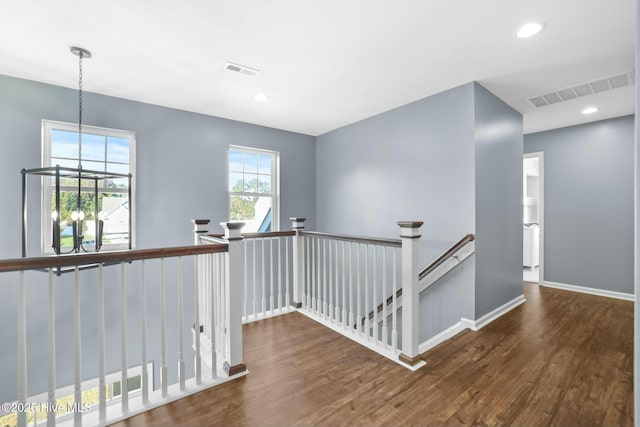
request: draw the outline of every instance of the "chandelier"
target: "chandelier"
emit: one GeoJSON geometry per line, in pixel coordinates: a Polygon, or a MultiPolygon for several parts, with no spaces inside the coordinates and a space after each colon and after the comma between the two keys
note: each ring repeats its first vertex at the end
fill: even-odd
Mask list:
{"type": "MultiPolygon", "coordinates": [[[[91,58],[91,52],[81,47],[72,46],[70,49],[71,53],[78,57],[79,78],[78,83],[78,168],[63,167],[59,165],[30,169],[22,169],[22,256],[26,258],[27,234],[27,175],[37,175],[53,179],[54,184],[53,201],[55,207],[51,215],[52,232],[51,237],[51,246],[56,255],[94,251],[100,251],[103,245],[103,238],[104,222],[99,213],[99,181],[109,179],[128,178],[128,203],[131,204],[131,189],[132,175],[84,169],[82,163],[83,83],[83,59],[91,58]],[[76,205],[70,216],[71,224],[65,224],[67,228],[71,227],[72,240],[68,250],[63,251],[61,240],[61,226],[63,225],[61,215],[61,179],[65,179],[65,185],[69,185],[70,180],[74,182],[76,205]],[[87,182],[92,182],[93,186],[94,207],[93,212],[85,212],[82,208],[82,200],[83,186],[87,187],[87,182]],[[94,240],[85,240],[84,229],[91,221],[91,226],[87,227],[93,231],[94,240]],[[84,219],[88,215],[93,215],[92,219],[84,219]],[[93,248],[87,250],[92,244],[93,248]]],[[[129,249],[131,249],[131,235],[132,213],[131,206],[129,206],[129,249]]]]}

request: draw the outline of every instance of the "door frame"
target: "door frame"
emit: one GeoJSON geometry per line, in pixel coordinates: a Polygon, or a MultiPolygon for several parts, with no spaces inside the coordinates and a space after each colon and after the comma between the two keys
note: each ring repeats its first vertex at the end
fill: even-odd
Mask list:
{"type": "MultiPolygon", "coordinates": [[[[544,241],[545,243],[544,234],[544,202],[545,198],[544,193],[544,152],[540,151],[539,152],[523,153],[523,159],[537,158],[539,161],[539,190],[540,195],[539,202],[539,284],[544,286],[544,241]]],[[[523,193],[523,199],[525,196],[523,193]]]]}

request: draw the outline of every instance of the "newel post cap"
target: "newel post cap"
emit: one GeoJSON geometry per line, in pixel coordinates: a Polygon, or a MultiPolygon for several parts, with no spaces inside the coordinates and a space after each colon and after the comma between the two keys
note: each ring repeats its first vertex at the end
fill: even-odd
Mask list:
{"type": "Polygon", "coordinates": [[[220,224],[223,229],[225,233],[225,240],[239,240],[243,239],[241,231],[245,224],[244,222],[221,222],[220,224]]]}
{"type": "Polygon", "coordinates": [[[297,229],[304,229],[304,224],[306,220],[306,218],[295,217],[291,217],[290,220],[292,223],[292,229],[296,230],[297,229]]]}
{"type": "Polygon", "coordinates": [[[204,233],[208,231],[208,225],[211,221],[208,219],[192,219],[191,221],[193,225],[194,226],[193,231],[197,233],[204,233]]]}
{"type": "Polygon", "coordinates": [[[397,223],[401,230],[400,237],[407,238],[417,238],[421,236],[420,232],[420,228],[424,223],[421,221],[398,221],[397,223]]]}

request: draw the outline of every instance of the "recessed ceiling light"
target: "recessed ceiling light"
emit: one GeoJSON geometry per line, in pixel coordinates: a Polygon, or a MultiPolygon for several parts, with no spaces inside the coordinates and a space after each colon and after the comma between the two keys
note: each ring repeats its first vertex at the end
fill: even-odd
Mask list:
{"type": "Polygon", "coordinates": [[[594,107],[587,107],[582,110],[582,114],[587,115],[595,113],[598,111],[598,108],[594,107]]]}
{"type": "Polygon", "coordinates": [[[269,96],[263,93],[258,93],[254,98],[256,101],[261,102],[266,102],[270,99],[269,96]]]}
{"type": "Polygon", "coordinates": [[[545,27],[544,23],[535,22],[531,22],[523,25],[518,29],[516,33],[516,37],[521,38],[528,38],[533,36],[541,32],[545,27]]]}

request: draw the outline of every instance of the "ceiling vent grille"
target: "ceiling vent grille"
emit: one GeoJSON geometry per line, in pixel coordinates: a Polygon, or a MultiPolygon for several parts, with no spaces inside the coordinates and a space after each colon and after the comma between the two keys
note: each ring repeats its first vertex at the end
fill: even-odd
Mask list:
{"type": "Polygon", "coordinates": [[[597,79],[589,82],[576,85],[568,88],[562,89],[531,98],[529,100],[531,104],[537,108],[594,94],[635,84],[635,69],[624,73],[597,79]]]}
{"type": "Polygon", "coordinates": [[[252,76],[256,76],[260,71],[256,69],[242,65],[230,62],[227,62],[225,66],[226,70],[252,76]]]}

